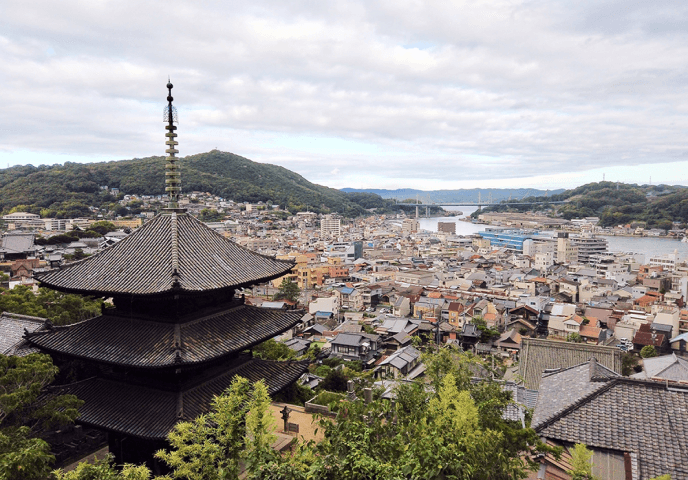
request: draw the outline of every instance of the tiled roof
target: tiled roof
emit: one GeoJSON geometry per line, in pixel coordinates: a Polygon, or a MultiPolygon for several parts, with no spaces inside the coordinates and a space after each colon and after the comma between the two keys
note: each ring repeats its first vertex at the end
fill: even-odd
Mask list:
{"type": "Polygon", "coordinates": [[[26,342],[23,337],[25,332],[33,332],[44,326],[48,319],[4,312],[0,316],[0,354],[7,355],[16,355],[23,356],[38,351],[32,348],[27,348],[26,342]]]}
{"type": "MultiPolygon", "coordinates": [[[[541,405],[563,394],[561,381],[543,380],[535,413],[538,423],[534,428],[543,437],[569,443],[582,443],[590,447],[630,453],[637,458],[638,478],[644,480],[668,473],[673,478],[688,478],[688,423],[684,422],[688,408],[688,390],[665,387],[664,383],[616,377],[607,380],[586,393],[586,387],[577,388],[580,395],[570,395],[569,403],[552,415],[544,415],[539,412],[541,405]]],[[[574,385],[584,385],[587,374],[584,369],[578,371],[580,378],[574,385]]],[[[571,378],[564,390],[571,389],[571,378]]]]}
{"type": "Polygon", "coordinates": [[[524,380],[524,384],[526,388],[537,390],[544,371],[550,369],[568,368],[588,361],[591,357],[595,357],[600,364],[617,373],[621,373],[621,352],[618,348],[612,347],[539,339],[523,338],[521,348],[521,361],[519,367],[519,373],[524,380]]]}
{"type": "Polygon", "coordinates": [[[13,254],[29,252],[34,250],[34,241],[35,235],[32,233],[7,233],[2,238],[0,248],[7,253],[15,253],[13,254]]]}
{"type": "Polygon", "coordinates": [[[251,359],[237,367],[201,385],[178,392],[167,391],[148,387],[126,384],[113,380],[94,378],[63,387],[64,391],[75,395],[85,402],[79,413],[78,422],[94,427],[147,439],[162,440],[178,421],[193,419],[199,415],[208,411],[213,397],[222,394],[229,386],[234,376],[243,376],[253,383],[261,379],[265,380],[269,393],[273,394],[295,381],[306,371],[308,362],[279,362],[251,359]]]}
{"type": "Polygon", "coordinates": [[[172,291],[183,291],[196,292],[250,285],[282,276],[293,267],[293,263],[258,254],[236,244],[210,229],[192,216],[185,213],[172,212],[160,214],[120,242],[79,262],[36,276],[44,286],[67,292],[115,296],[124,294],[143,295],[157,294],[172,291]]]}
{"type": "Polygon", "coordinates": [[[632,378],[643,379],[657,379],[688,383],[688,360],[687,360],[672,353],[671,355],[660,356],[651,358],[645,358],[643,361],[643,371],[639,373],[632,375],[632,378]]]}
{"type": "Polygon", "coordinates": [[[591,359],[590,361],[579,365],[543,374],[540,386],[538,401],[531,424],[533,428],[582,397],[605,386],[605,381],[613,377],[618,377],[618,374],[597,363],[595,359],[591,359]]]}
{"type": "Polygon", "coordinates": [[[241,305],[222,312],[179,324],[175,324],[128,318],[124,316],[104,315],[75,324],[35,333],[28,338],[29,342],[48,352],[55,352],[78,358],[111,364],[124,365],[142,368],[162,368],[176,365],[180,366],[205,362],[252,346],[268,339],[296,325],[301,319],[303,312],[263,308],[241,305]]]}

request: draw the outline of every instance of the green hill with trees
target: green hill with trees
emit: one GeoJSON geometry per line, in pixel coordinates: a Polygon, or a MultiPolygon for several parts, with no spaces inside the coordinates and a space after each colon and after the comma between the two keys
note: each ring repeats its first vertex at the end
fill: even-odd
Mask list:
{"type": "MultiPolygon", "coordinates": [[[[673,220],[688,225],[688,188],[680,186],[659,185],[655,186],[606,182],[589,183],[551,196],[527,197],[522,202],[544,202],[535,209],[568,219],[595,216],[600,217],[600,225],[604,227],[635,223],[639,223],[651,228],[671,229],[673,220]],[[548,203],[565,201],[563,205],[548,203]]],[[[502,203],[484,208],[483,212],[496,211],[526,211],[534,209],[532,205],[510,206],[502,203]]],[[[472,216],[477,217],[481,212],[475,212],[472,216]]]]}
{"type": "MultiPolygon", "coordinates": [[[[70,218],[89,215],[89,206],[112,210],[117,208],[116,198],[100,187],[118,188],[121,194],[164,195],[164,156],[98,163],[83,164],[68,162],[63,165],[17,166],[0,170],[0,209],[5,214],[14,209],[40,214],[44,217],[70,218]]],[[[320,213],[334,212],[350,217],[365,214],[367,209],[376,209],[380,214],[393,208],[394,202],[370,193],[349,193],[312,183],[300,175],[280,166],[255,162],[235,154],[215,150],[181,158],[182,192],[201,191],[239,202],[270,202],[287,208],[293,213],[307,209],[320,213]]]]}

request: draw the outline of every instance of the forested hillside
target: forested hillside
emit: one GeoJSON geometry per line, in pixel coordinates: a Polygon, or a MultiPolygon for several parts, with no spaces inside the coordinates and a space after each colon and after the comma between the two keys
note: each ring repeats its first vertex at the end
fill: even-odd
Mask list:
{"type": "MultiPolygon", "coordinates": [[[[5,213],[16,207],[47,217],[75,217],[89,214],[88,206],[107,207],[117,199],[101,190],[101,186],[120,188],[121,194],[142,194],[157,195],[164,194],[164,156],[138,159],[86,164],[69,163],[51,166],[19,166],[0,170],[0,209],[5,213]]],[[[208,192],[234,201],[269,202],[287,207],[293,212],[308,209],[318,212],[337,212],[346,216],[357,216],[372,208],[385,210],[394,203],[370,193],[347,193],[312,183],[301,176],[283,167],[255,162],[234,154],[215,150],[186,157],[181,160],[182,186],[183,192],[199,191],[208,192]]]]}
{"type": "MultiPolygon", "coordinates": [[[[654,186],[630,184],[619,184],[612,182],[600,182],[587,184],[549,197],[528,197],[522,201],[545,202],[538,209],[549,211],[567,219],[594,216],[600,217],[600,226],[610,226],[639,222],[651,227],[670,229],[673,221],[688,223],[688,188],[681,186],[658,185],[654,186]],[[553,205],[546,202],[566,201],[563,205],[553,205]]],[[[516,207],[503,205],[494,205],[482,211],[523,211],[533,209],[532,205],[516,207]]]]}

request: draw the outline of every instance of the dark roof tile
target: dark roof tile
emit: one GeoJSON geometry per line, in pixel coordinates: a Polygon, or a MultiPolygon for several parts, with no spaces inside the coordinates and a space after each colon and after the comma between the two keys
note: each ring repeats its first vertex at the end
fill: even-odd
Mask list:
{"type": "Polygon", "coordinates": [[[49,352],[55,352],[78,358],[111,364],[124,365],[142,368],[162,368],[176,365],[180,366],[205,362],[252,346],[285,331],[298,323],[303,315],[303,311],[290,311],[242,305],[178,325],[111,315],[104,315],[75,324],[34,333],[28,337],[29,342],[49,352]],[[180,339],[179,350],[175,344],[180,339]]]}
{"type": "Polygon", "coordinates": [[[173,212],[160,214],[120,242],[84,260],[36,276],[44,286],[67,292],[113,296],[126,294],[147,295],[176,291],[198,292],[226,288],[245,286],[280,277],[293,267],[293,263],[258,254],[236,244],[210,229],[191,215],[173,212]]]}

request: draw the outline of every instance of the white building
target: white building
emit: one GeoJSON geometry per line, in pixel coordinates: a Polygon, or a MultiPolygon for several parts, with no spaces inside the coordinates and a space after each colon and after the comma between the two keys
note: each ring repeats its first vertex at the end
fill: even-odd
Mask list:
{"type": "Polygon", "coordinates": [[[324,215],[321,221],[321,236],[325,237],[330,236],[337,237],[341,235],[341,218],[337,215],[332,214],[324,215]]]}
{"type": "Polygon", "coordinates": [[[683,255],[679,254],[678,250],[674,250],[674,252],[669,254],[663,255],[654,255],[650,256],[648,264],[651,266],[662,266],[664,271],[672,271],[676,270],[677,265],[684,261],[683,255]]]}

